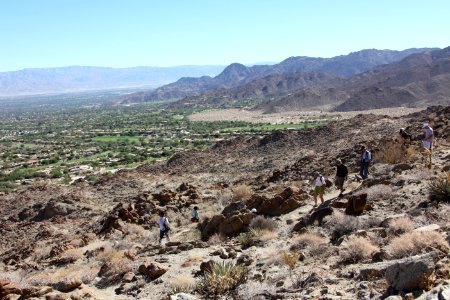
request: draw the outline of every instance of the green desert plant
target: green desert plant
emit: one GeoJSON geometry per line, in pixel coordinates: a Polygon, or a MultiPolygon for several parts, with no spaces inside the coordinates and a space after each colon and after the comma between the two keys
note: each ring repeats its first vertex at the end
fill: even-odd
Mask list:
{"type": "Polygon", "coordinates": [[[199,291],[205,294],[210,295],[219,295],[224,294],[230,290],[234,290],[237,286],[246,281],[247,277],[247,270],[244,266],[236,265],[232,262],[225,262],[218,262],[214,263],[210,271],[205,273],[199,284],[199,291]]]}
{"type": "Polygon", "coordinates": [[[430,199],[431,200],[433,200],[445,202],[450,202],[450,173],[448,173],[446,177],[441,178],[433,180],[429,185],[430,199]]]}

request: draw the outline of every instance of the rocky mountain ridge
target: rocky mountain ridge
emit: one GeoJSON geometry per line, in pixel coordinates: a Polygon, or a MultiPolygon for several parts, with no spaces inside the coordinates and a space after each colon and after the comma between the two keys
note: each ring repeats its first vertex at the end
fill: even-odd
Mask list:
{"type": "Polygon", "coordinates": [[[191,66],[161,67],[108,68],[104,67],[70,66],[71,67],[25,69],[20,71],[0,72],[0,96],[6,96],[29,95],[47,93],[66,92],[107,89],[134,87],[141,87],[154,88],[174,81],[186,76],[197,76],[208,75],[213,76],[219,73],[223,70],[224,66],[191,66]]]}
{"type": "Polygon", "coordinates": [[[397,61],[413,53],[425,51],[425,48],[417,49],[414,48],[401,51],[381,50],[369,49],[331,58],[296,57],[292,57],[272,66],[266,65],[247,67],[241,64],[235,63],[230,65],[224,69],[222,73],[213,78],[209,77],[193,78],[183,78],[178,81],[149,92],[141,92],[124,96],[114,101],[119,103],[142,102],[196,96],[219,89],[226,89],[233,88],[247,84],[253,80],[276,74],[285,74],[303,72],[307,73],[311,72],[330,73],[340,77],[347,77],[367,71],[377,66],[397,61]]]}

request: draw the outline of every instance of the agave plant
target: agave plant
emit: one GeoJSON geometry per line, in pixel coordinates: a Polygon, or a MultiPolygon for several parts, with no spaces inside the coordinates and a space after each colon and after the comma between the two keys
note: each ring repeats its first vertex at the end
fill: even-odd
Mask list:
{"type": "Polygon", "coordinates": [[[244,266],[236,265],[232,262],[225,262],[218,262],[214,263],[210,271],[205,273],[200,283],[200,287],[201,291],[207,294],[211,294],[216,295],[223,294],[235,288],[246,280],[247,269],[244,266]]]}

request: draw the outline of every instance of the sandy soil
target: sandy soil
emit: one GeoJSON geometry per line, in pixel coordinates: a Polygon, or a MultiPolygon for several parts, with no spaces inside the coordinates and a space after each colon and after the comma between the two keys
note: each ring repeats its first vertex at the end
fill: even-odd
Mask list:
{"type": "Polygon", "coordinates": [[[351,118],[359,114],[369,114],[388,115],[392,117],[397,117],[401,116],[422,110],[424,108],[406,108],[400,107],[398,108],[390,108],[361,111],[343,112],[329,112],[316,110],[314,111],[297,111],[268,114],[264,114],[263,111],[252,111],[241,109],[227,109],[211,110],[193,114],[189,116],[189,120],[194,121],[242,121],[254,123],[270,123],[274,124],[293,123],[298,123],[310,120],[324,119],[328,119],[338,120],[351,118]]]}

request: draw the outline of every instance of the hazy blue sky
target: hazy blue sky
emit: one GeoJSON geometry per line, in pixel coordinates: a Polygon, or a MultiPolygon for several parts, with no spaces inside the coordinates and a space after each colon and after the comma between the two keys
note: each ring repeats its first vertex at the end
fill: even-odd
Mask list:
{"type": "Polygon", "coordinates": [[[445,47],[450,45],[450,0],[271,0],[115,0],[0,0],[0,71],[18,70],[23,68],[50,67],[73,65],[124,67],[139,66],[162,66],[212,64],[226,65],[233,62],[250,63],[268,61],[280,61],[291,56],[311,56],[330,57],[368,48],[400,50],[413,47],[445,47]]]}

